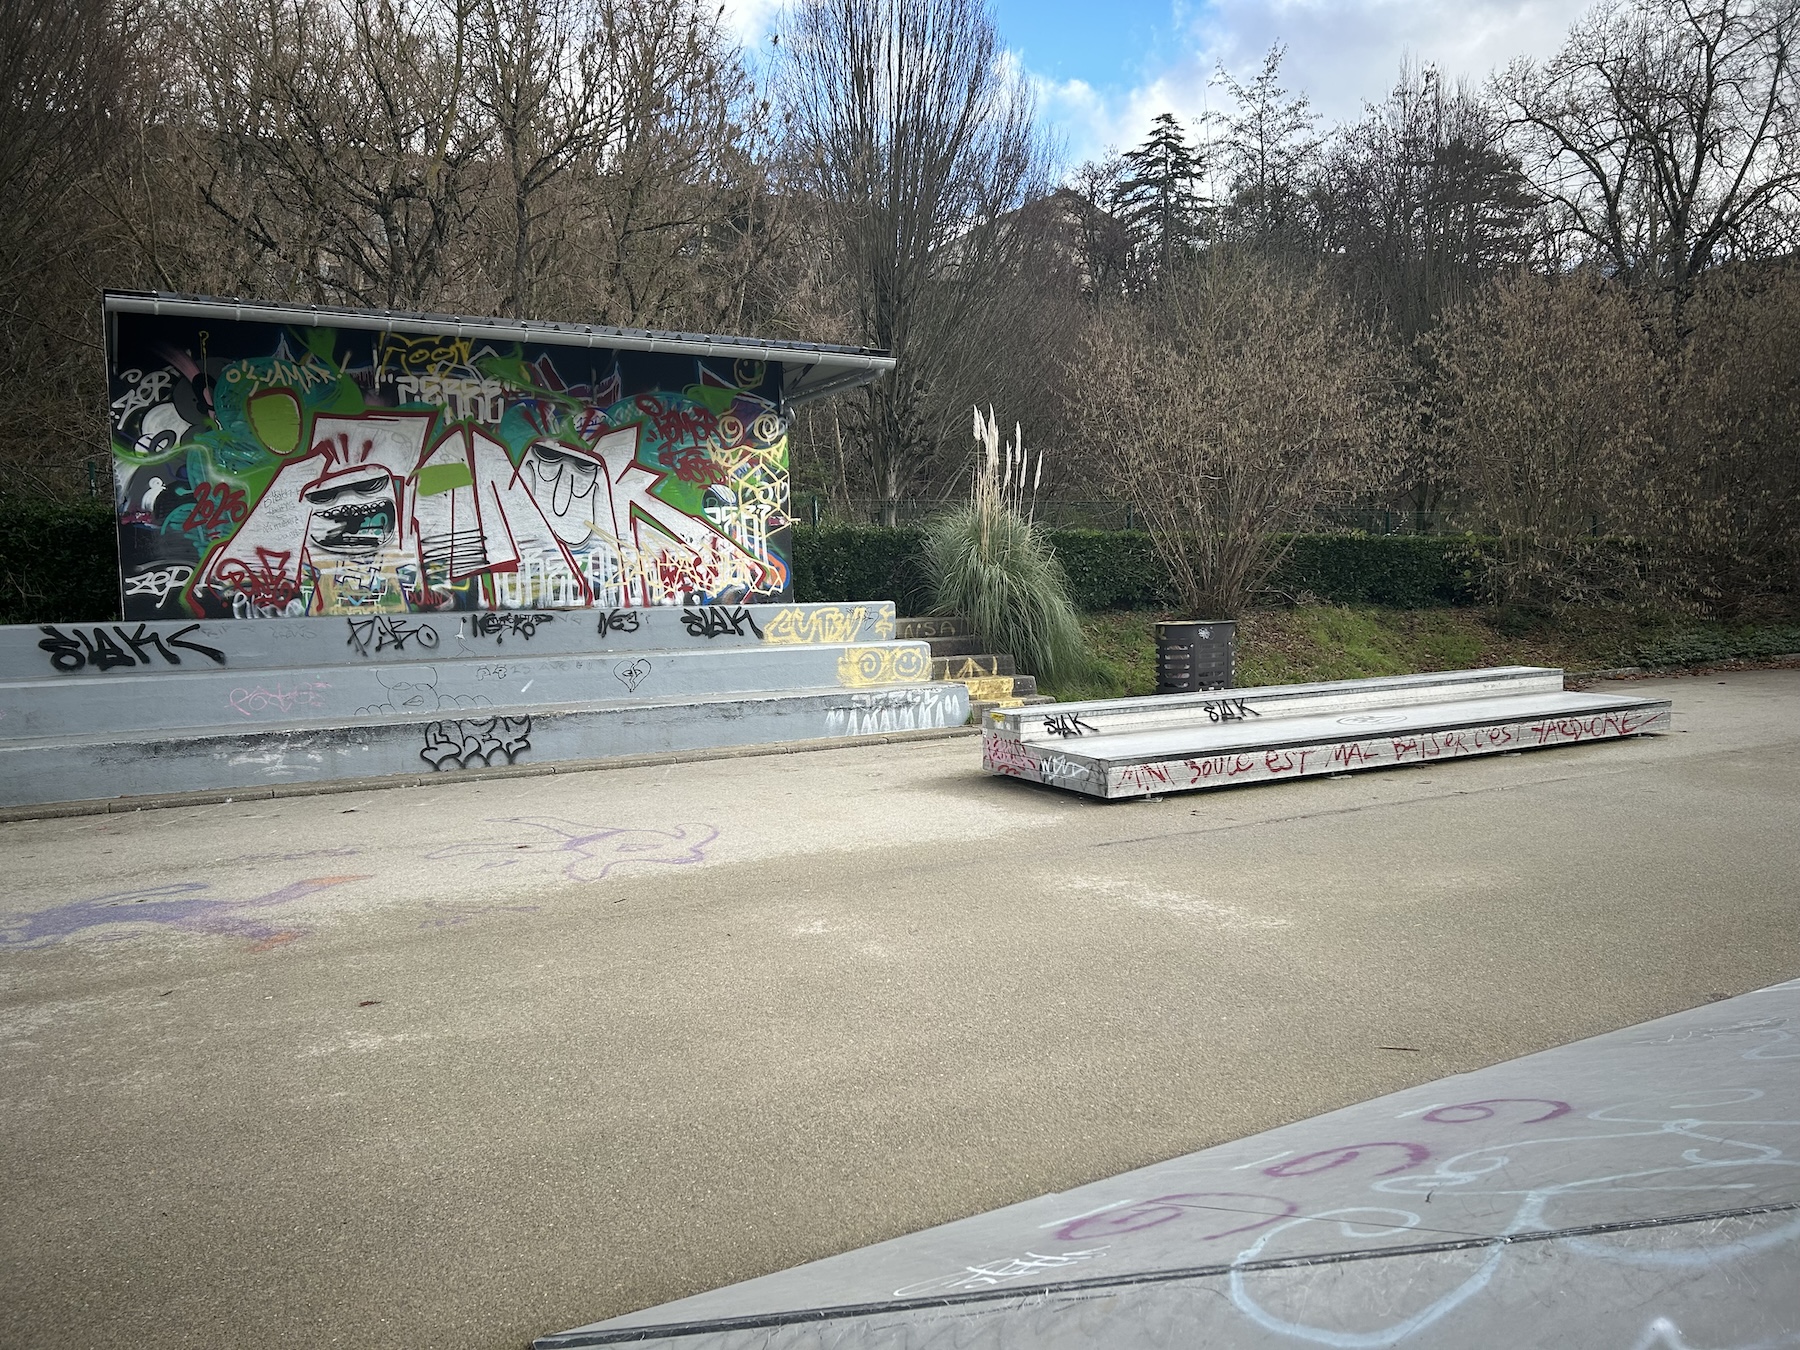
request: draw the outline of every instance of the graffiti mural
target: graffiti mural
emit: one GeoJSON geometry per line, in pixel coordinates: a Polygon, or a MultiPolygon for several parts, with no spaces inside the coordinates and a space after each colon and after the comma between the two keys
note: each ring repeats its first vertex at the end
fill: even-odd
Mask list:
{"type": "Polygon", "coordinates": [[[780,410],[780,366],[762,361],[236,320],[225,306],[216,318],[118,312],[109,316],[108,359],[124,614],[128,620],[412,613],[759,603],[791,597],[786,420],[780,410]]]}

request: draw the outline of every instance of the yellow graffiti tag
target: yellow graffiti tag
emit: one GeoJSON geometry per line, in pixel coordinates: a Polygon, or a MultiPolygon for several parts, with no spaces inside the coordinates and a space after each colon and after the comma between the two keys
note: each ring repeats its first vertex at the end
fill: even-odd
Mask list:
{"type": "Polygon", "coordinates": [[[852,609],[833,607],[804,608],[798,607],[782,609],[769,621],[764,624],[764,640],[773,644],[832,644],[853,642],[859,638],[869,615],[866,607],[858,606],[852,609]]]}
{"type": "Polygon", "coordinates": [[[840,685],[853,688],[895,683],[923,682],[929,678],[930,656],[924,647],[909,646],[905,647],[849,647],[838,661],[837,672],[840,685]]]}
{"type": "Polygon", "coordinates": [[[1014,695],[1014,682],[1012,676],[965,678],[960,680],[969,690],[971,700],[994,701],[1011,699],[1014,695]]]}
{"type": "Polygon", "coordinates": [[[442,374],[454,368],[468,366],[472,359],[472,343],[470,339],[441,336],[412,337],[396,334],[387,334],[378,354],[376,383],[394,379],[398,374],[442,374]]]}

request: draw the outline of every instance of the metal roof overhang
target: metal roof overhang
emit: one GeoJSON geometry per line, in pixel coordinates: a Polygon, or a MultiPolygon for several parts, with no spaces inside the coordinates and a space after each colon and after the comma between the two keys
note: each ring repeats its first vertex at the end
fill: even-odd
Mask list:
{"type": "Polygon", "coordinates": [[[781,364],[783,401],[792,404],[845,391],[875,380],[893,369],[896,359],[878,350],[823,344],[493,318],[475,318],[411,312],[271,304],[161,292],[108,291],[104,293],[104,314],[132,313],[386,331],[531,342],[565,346],[758,360],[781,364]]]}

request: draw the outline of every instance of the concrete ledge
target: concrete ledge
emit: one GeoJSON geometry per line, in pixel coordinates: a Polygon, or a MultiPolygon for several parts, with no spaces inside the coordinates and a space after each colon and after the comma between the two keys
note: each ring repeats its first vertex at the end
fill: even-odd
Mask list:
{"type": "Polygon", "coordinates": [[[811,739],[488,768],[472,768],[452,774],[405,774],[152,795],[0,807],[0,823],[211,805],[242,801],[348,793],[572,774],[684,763],[846,749],[877,745],[898,745],[980,735],[979,727],[962,726],[822,740],[811,739]]]}

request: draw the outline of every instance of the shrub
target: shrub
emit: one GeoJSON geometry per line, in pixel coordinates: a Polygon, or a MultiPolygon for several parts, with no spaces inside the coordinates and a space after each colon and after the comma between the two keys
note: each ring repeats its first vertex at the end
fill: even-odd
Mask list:
{"type": "Polygon", "coordinates": [[[119,592],[116,527],[110,502],[59,502],[33,498],[0,497],[0,624],[106,621],[119,616],[119,592]]]}
{"type": "MultiPolygon", "coordinates": [[[[932,589],[934,613],[966,616],[981,635],[999,650],[1012,654],[1024,668],[1053,683],[1067,685],[1087,677],[1094,665],[1058,558],[1047,537],[1025,513],[1028,458],[1016,426],[1014,440],[1003,447],[991,408],[985,420],[978,408],[974,413],[974,434],[985,455],[973,478],[970,502],[927,524],[924,543],[924,571],[932,589]]],[[[1037,479],[1041,479],[1043,456],[1039,453],[1037,479]]]]}
{"type": "Polygon", "coordinates": [[[795,600],[804,603],[825,603],[892,598],[902,614],[922,612],[930,604],[930,588],[921,566],[924,533],[921,529],[849,525],[829,525],[818,528],[795,528],[792,558],[795,600]]]}
{"type": "Polygon", "coordinates": [[[1021,667],[1056,685],[1083,679],[1092,660],[1060,566],[1046,538],[1028,520],[1008,508],[985,511],[979,502],[970,502],[933,522],[925,529],[924,568],[934,592],[933,612],[965,616],[996,649],[1013,654],[1021,667]]]}

